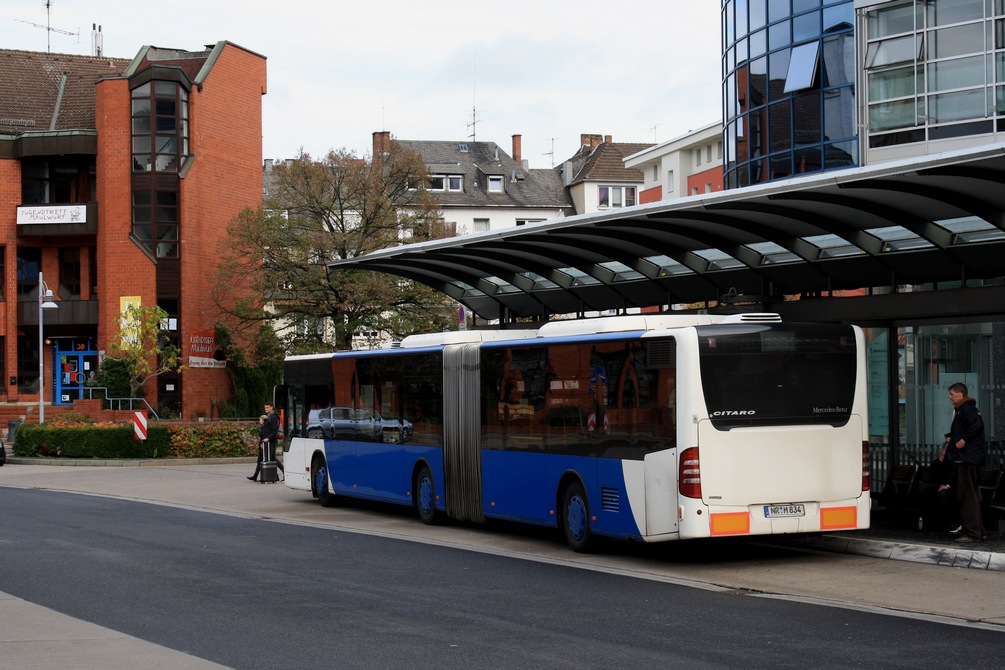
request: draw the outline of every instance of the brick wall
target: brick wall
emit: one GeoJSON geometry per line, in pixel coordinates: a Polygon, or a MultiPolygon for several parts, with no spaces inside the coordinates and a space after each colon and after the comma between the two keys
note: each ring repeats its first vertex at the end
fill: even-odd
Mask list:
{"type": "Polygon", "coordinates": [[[140,296],[143,305],[154,305],[156,296],[156,269],[152,260],[129,239],[132,224],[130,183],[131,173],[131,100],[127,79],[113,79],[100,81],[96,87],[96,123],[98,134],[98,153],[96,159],[96,187],[99,210],[99,222],[97,238],[97,281],[99,304],[98,347],[104,349],[117,332],[121,296],[140,296]]]}
{"type": "MultiPolygon", "coordinates": [[[[262,190],[262,96],[266,91],[266,62],[263,57],[227,43],[203,83],[201,91],[194,89],[190,96],[190,141],[195,160],[181,185],[181,269],[182,291],[180,337],[186,361],[189,354],[188,337],[192,330],[211,330],[223,318],[213,304],[212,297],[220,247],[231,219],[243,209],[260,206],[262,190]]],[[[215,416],[218,404],[232,396],[227,370],[211,368],[190,368],[182,373],[184,417],[215,416]]]]}
{"type": "Polygon", "coordinates": [[[698,194],[703,194],[707,192],[706,189],[707,185],[711,185],[711,192],[717,192],[723,190],[724,181],[723,172],[723,167],[721,165],[696,173],[687,177],[687,191],[685,195],[690,195],[694,193],[695,188],[698,194]]]}
{"type": "Polygon", "coordinates": [[[16,208],[21,202],[21,182],[20,161],[13,159],[0,159],[0,243],[4,248],[4,264],[2,281],[4,302],[0,303],[0,330],[4,335],[4,369],[0,371],[0,382],[6,394],[0,396],[0,400],[17,396],[17,385],[8,385],[9,377],[17,375],[17,306],[16,283],[16,208]]]}
{"type": "MultiPolygon", "coordinates": [[[[189,356],[189,336],[192,330],[212,330],[221,318],[211,300],[220,248],[230,221],[244,207],[258,207],[262,197],[262,96],[266,90],[266,59],[228,43],[224,46],[201,86],[194,86],[189,95],[189,133],[191,165],[180,184],[181,284],[179,338],[186,364],[189,356]]],[[[128,82],[124,78],[100,81],[96,91],[96,116],[98,129],[97,186],[100,222],[98,239],[99,347],[104,349],[116,332],[121,296],[140,296],[144,306],[156,304],[156,265],[128,238],[131,227],[131,108],[128,82]]],[[[227,370],[210,368],[188,368],[181,374],[182,417],[216,416],[218,405],[232,396],[227,370]]],[[[151,380],[145,388],[147,400],[157,407],[157,380],[151,380]]]]}

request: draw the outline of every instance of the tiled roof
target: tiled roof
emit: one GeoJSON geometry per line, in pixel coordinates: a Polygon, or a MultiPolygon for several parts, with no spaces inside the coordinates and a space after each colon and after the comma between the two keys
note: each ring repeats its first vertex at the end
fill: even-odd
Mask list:
{"type": "MultiPolygon", "coordinates": [[[[641,183],[645,180],[642,172],[635,168],[625,168],[624,158],[654,145],[643,143],[623,143],[603,142],[591,149],[589,145],[584,145],[579,152],[566,162],[571,166],[572,175],[569,181],[570,185],[587,181],[636,182],[641,183]]],[[[568,169],[561,165],[561,169],[568,169]]]]}
{"type": "Polygon", "coordinates": [[[464,192],[435,192],[442,207],[492,207],[533,208],[572,208],[573,204],[557,173],[549,169],[527,170],[493,142],[470,142],[397,140],[400,145],[419,154],[432,174],[464,175],[464,192]],[[487,175],[504,175],[504,193],[488,193],[487,175]]]}
{"type": "Polygon", "coordinates": [[[16,134],[54,130],[95,129],[95,82],[104,77],[121,75],[132,61],[124,59],[46,53],[0,49],[0,133],[16,134]],[[54,115],[57,122],[52,126],[54,115]]]}

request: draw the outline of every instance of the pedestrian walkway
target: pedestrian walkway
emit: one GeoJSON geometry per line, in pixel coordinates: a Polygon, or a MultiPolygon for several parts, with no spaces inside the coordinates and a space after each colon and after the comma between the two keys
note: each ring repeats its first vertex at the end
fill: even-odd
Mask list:
{"type": "Polygon", "coordinates": [[[167,669],[214,670],[225,667],[180,651],[174,650],[78,619],[0,592],[0,631],[1,667],[26,670],[62,667],[80,670],[132,670],[138,667],[167,669]]]}
{"type": "Polygon", "coordinates": [[[922,530],[907,527],[906,522],[899,522],[881,511],[873,513],[870,529],[832,534],[808,535],[796,540],[785,540],[817,549],[872,557],[962,568],[967,568],[1005,572],[1005,535],[996,529],[988,529],[988,537],[986,541],[969,544],[958,543],[955,536],[946,531],[922,530]]]}

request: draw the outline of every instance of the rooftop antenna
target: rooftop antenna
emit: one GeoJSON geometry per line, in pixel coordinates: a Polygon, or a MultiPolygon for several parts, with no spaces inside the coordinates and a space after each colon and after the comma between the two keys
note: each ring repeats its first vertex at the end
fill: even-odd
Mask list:
{"type": "Polygon", "coordinates": [[[661,125],[660,123],[656,123],[655,125],[650,128],[650,129],[653,133],[654,140],[654,143],[658,143],[657,138],[656,131],[659,125],[661,125]]]}
{"type": "Polygon", "coordinates": [[[551,148],[550,152],[546,152],[541,155],[546,155],[551,157],[551,166],[554,167],[554,143],[557,138],[554,137],[550,138],[545,138],[551,142],[551,148]]]}
{"type": "Polygon", "coordinates": [[[99,57],[103,56],[103,36],[101,30],[101,25],[92,24],[92,56],[99,57]]]}
{"type": "Polygon", "coordinates": [[[473,100],[471,122],[467,126],[472,132],[467,136],[474,142],[476,142],[476,126],[478,122],[476,111],[476,59],[477,55],[475,52],[473,70],[473,100]]]}
{"type": "Polygon", "coordinates": [[[47,12],[47,24],[45,25],[19,19],[14,19],[16,20],[39,28],[43,28],[47,30],[47,53],[51,53],[51,33],[55,32],[72,36],[77,36],[79,42],[79,29],[75,32],[63,30],[51,27],[51,17],[50,13],[51,7],[51,0],[46,0],[45,4],[47,12]]]}

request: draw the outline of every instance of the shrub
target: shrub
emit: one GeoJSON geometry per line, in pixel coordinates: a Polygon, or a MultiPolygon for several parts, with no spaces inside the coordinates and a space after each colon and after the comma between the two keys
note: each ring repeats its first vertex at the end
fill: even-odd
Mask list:
{"type": "Polygon", "coordinates": [[[24,425],[19,429],[14,449],[17,456],[111,459],[229,457],[253,456],[257,453],[258,423],[238,423],[150,424],[146,440],[136,440],[132,424],[84,422],[70,424],[64,415],[60,420],[40,425],[24,425]]]}
{"type": "Polygon", "coordinates": [[[105,387],[109,398],[126,398],[130,397],[129,371],[125,363],[105,356],[99,368],[95,385],[105,387]]]}
{"type": "Polygon", "coordinates": [[[257,454],[259,428],[257,423],[214,422],[210,423],[180,424],[172,426],[170,458],[253,456],[257,454]]]}

